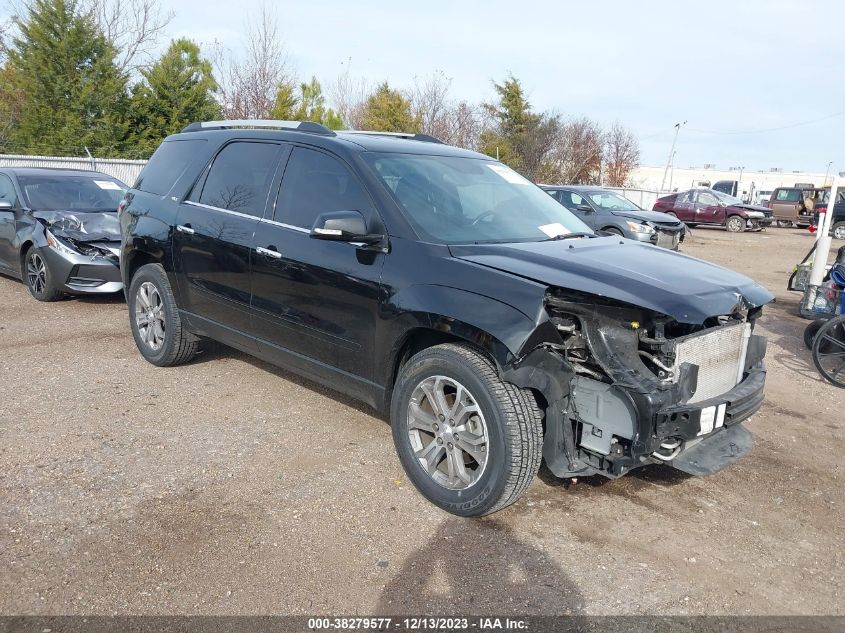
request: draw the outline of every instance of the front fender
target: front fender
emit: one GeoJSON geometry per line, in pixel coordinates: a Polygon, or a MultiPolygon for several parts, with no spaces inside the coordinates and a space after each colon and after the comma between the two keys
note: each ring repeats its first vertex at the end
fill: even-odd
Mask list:
{"type": "Polygon", "coordinates": [[[386,332],[379,340],[391,343],[391,349],[383,350],[386,358],[390,358],[392,362],[387,363],[384,384],[389,384],[392,378],[389,374],[395,365],[395,361],[409,335],[420,327],[450,335],[475,344],[487,351],[499,366],[500,370],[515,357],[537,328],[536,321],[510,305],[488,297],[452,287],[438,285],[418,284],[406,288],[393,295],[383,308],[386,332]]]}

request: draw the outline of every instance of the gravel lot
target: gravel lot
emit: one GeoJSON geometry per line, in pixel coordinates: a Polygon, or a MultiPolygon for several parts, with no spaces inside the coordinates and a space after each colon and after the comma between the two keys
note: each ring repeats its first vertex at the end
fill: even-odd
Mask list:
{"type": "Polygon", "coordinates": [[[778,297],[761,322],[769,337],[767,401],[748,426],[756,436],[756,447],[744,461],[707,479],[690,478],[665,467],[647,468],[618,480],[589,479],[567,489],[544,468],[522,502],[483,520],[460,520],[435,509],[412,489],[394,453],[388,424],[368,408],[269,365],[220,346],[188,366],[162,370],[146,363],[135,350],[122,297],[37,304],[18,281],[0,279],[0,614],[327,614],[417,613],[620,614],[845,614],[845,470],[841,453],[845,434],[845,392],[820,381],[801,339],[806,322],[796,316],[798,295],[784,290],[788,274],[812,243],[807,231],[771,229],[761,234],[728,234],[721,230],[699,229],[684,251],[738,270],[767,285],[778,297]]]}

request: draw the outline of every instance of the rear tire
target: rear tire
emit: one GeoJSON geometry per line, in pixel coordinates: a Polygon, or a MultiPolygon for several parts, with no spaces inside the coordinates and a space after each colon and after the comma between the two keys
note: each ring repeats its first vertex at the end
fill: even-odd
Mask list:
{"type": "Polygon", "coordinates": [[[845,240],[845,221],[841,221],[834,224],[832,228],[832,235],[837,239],[841,240],[845,240]]]}
{"type": "Polygon", "coordinates": [[[445,344],[426,349],[410,358],[400,369],[391,401],[391,427],[398,456],[409,479],[426,499],[448,512],[462,517],[481,516],[495,512],[513,503],[523,495],[539,468],[542,455],[542,415],[532,393],[500,380],[495,364],[475,348],[465,344],[445,344]]]}
{"type": "Polygon", "coordinates": [[[171,366],[186,363],[194,357],[198,349],[199,341],[196,336],[186,331],[181,321],[173,293],[165,272],[160,264],[148,264],[139,268],[133,276],[128,293],[128,302],[130,325],[137,347],[147,361],[158,366],[171,366]]]}
{"type": "Polygon", "coordinates": [[[745,228],[745,222],[743,218],[737,215],[733,215],[728,218],[726,224],[726,231],[734,233],[742,232],[745,228]]]}
{"type": "Polygon", "coordinates": [[[35,300],[45,302],[52,302],[61,299],[64,294],[56,283],[46,259],[39,248],[31,246],[25,254],[22,274],[24,282],[35,300]]]}

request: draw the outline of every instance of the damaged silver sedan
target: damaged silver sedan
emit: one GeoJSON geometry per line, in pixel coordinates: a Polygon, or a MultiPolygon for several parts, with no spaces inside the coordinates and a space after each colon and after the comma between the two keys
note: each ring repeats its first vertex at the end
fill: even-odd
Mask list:
{"type": "Polygon", "coordinates": [[[40,301],[54,301],[66,294],[78,295],[116,293],[123,289],[119,268],[120,234],[117,210],[127,186],[113,177],[98,172],[33,168],[0,169],[0,272],[20,279],[26,284],[34,298],[40,301]]]}

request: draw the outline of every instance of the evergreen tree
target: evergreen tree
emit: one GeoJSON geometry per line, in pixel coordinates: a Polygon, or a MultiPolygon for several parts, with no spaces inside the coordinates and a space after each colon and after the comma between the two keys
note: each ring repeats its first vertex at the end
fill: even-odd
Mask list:
{"type": "Polygon", "coordinates": [[[320,123],[331,129],[340,129],[344,126],[341,117],[335,111],[325,106],[325,99],[322,93],[322,88],[315,76],[307,83],[301,83],[299,87],[299,94],[296,95],[292,84],[288,83],[281,84],[278,89],[274,106],[271,111],[270,115],[272,119],[310,121],[320,123]]]}
{"type": "Polygon", "coordinates": [[[13,91],[21,97],[25,105],[18,113],[16,124],[9,132],[9,140],[23,151],[37,153],[80,154],[85,145],[93,151],[113,153],[124,137],[127,129],[125,118],[127,105],[126,78],[115,65],[115,49],[98,29],[90,13],[84,13],[76,0],[33,0],[24,17],[16,20],[19,33],[12,41],[8,60],[13,91]]]}
{"type": "Polygon", "coordinates": [[[540,179],[554,173],[554,167],[549,164],[550,154],[560,127],[560,122],[557,116],[533,112],[519,80],[511,75],[501,84],[494,82],[494,88],[498,96],[497,102],[484,104],[484,107],[495,123],[494,128],[483,131],[480,139],[481,151],[504,162],[530,179],[540,179]]]}
{"type": "Polygon", "coordinates": [[[213,94],[217,87],[210,62],[201,57],[199,45],[187,39],[173,40],[163,55],[147,70],[142,71],[143,80],[133,88],[130,106],[131,131],[128,145],[143,155],[149,155],[167,135],[178,132],[191,122],[218,119],[221,115],[221,109],[213,94]]]}
{"type": "Polygon", "coordinates": [[[375,131],[412,132],[419,131],[421,124],[419,118],[413,115],[411,102],[398,91],[391,89],[386,81],[376,88],[374,93],[369,96],[364,105],[362,116],[362,128],[375,131]]]}

